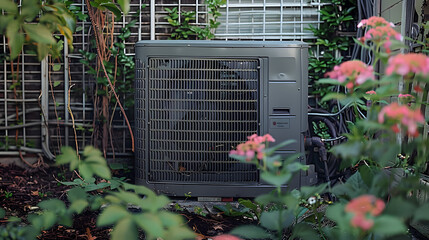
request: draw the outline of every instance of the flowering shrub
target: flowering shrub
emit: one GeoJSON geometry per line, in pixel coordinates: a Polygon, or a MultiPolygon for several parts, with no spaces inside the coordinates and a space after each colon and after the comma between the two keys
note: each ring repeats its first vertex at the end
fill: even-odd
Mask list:
{"type": "Polygon", "coordinates": [[[394,24],[385,20],[384,18],[376,16],[373,16],[368,19],[363,19],[357,26],[358,28],[367,27],[367,26],[372,27],[385,26],[389,26],[394,27],[394,24]]]}
{"type": "Polygon", "coordinates": [[[408,106],[404,105],[400,105],[395,102],[382,108],[378,115],[378,119],[379,123],[385,123],[385,116],[392,120],[394,120],[395,124],[390,128],[396,133],[400,133],[400,127],[397,126],[400,124],[407,128],[407,133],[412,136],[416,137],[420,134],[417,130],[417,123],[424,123],[424,118],[420,110],[411,110],[408,106]]]}
{"type": "Polygon", "coordinates": [[[420,134],[421,126],[427,123],[419,107],[426,104],[419,99],[423,84],[428,84],[429,58],[423,54],[411,53],[391,56],[393,50],[404,45],[392,43],[403,38],[393,28],[393,24],[379,17],[372,17],[361,22],[358,26],[366,29],[362,44],[366,49],[370,49],[375,57],[372,64],[385,63],[386,73],[375,73],[373,68],[358,60],[344,62],[325,75],[330,79],[321,79],[319,83],[338,85],[341,91],[328,94],[324,97],[324,101],[335,99],[339,104],[339,109],[350,107],[355,111],[356,122],[349,124],[350,132],[344,135],[348,140],[332,147],[330,151],[342,160],[341,167],[349,169],[353,174],[345,182],[329,188],[329,196],[335,196],[336,201],[326,201],[327,196],[322,194],[327,191],[327,184],[316,187],[303,187],[287,192],[281,187],[289,181],[293,169],[303,169],[291,166],[297,161],[286,160],[273,156],[270,148],[266,148],[267,141],[274,142],[268,135],[262,137],[250,136],[247,142],[239,145],[236,150],[231,151],[231,156],[244,162],[258,165],[261,170],[261,179],[276,186],[277,192],[260,196],[254,200],[264,206],[273,205],[275,210],[262,212],[259,226],[244,226],[232,231],[232,234],[251,239],[284,239],[282,232],[290,232],[290,239],[397,239],[408,238],[407,228],[410,223],[429,222],[429,203],[421,200],[416,193],[429,191],[428,186],[420,184],[420,171],[425,170],[429,157],[429,140],[420,134]],[[333,221],[335,226],[327,226],[322,223],[327,219],[333,221]],[[397,89],[405,79],[404,89],[397,89]],[[326,212],[318,207],[328,205],[326,212]],[[375,80],[375,76],[379,76],[379,80],[375,80]]]}
{"type": "MultiPolygon", "coordinates": [[[[358,112],[366,112],[366,114],[356,114],[357,119],[346,136],[349,141],[333,147],[331,151],[336,155],[342,158],[342,167],[352,167],[356,172],[345,184],[334,187],[332,191],[339,198],[345,200],[346,204],[335,204],[327,209],[326,216],[337,223],[336,227],[341,233],[325,232],[337,238],[342,238],[352,237],[358,239],[377,238],[386,239],[392,236],[404,235],[407,227],[405,223],[420,221],[411,216],[426,208],[426,216],[429,211],[429,204],[419,201],[416,195],[410,195],[410,191],[428,191],[426,187],[421,187],[419,183],[419,175],[426,165],[429,154],[425,150],[429,144],[428,140],[419,134],[420,126],[427,124],[420,108],[421,104],[417,94],[423,91],[419,84],[426,83],[429,71],[429,57],[420,53],[410,53],[391,56],[392,42],[403,38],[392,28],[393,24],[379,17],[373,17],[360,22],[358,27],[366,28],[366,33],[362,39],[361,44],[366,48],[371,50],[375,56],[373,64],[378,64],[381,60],[386,66],[385,73],[377,73],[367,71],[367,75],[380,75],[380,80],[350,86],[344,85],[343,80],[330,74],[326,75],[332,79],[338,81],[337,85],[345,86],[348,90],[343,94],[335,93],[325,99],[335,98],[342,103],[348,103],[358,112]],[[389,177],[392,174],[402,174],[403,178],[398,182],[389,177]],[[361,99],[371,100],[371,104],[363,105],[361,99]],[[398,89],[399,84],[405,80],[404,89],[398,89]],[[399,210],[403,206],[408,206],[406,210],[399,210]],[[388,229],[381,227],[390,225],[388,229]],[[404,171],[410,175],[403,175],[404,171]]],[[[350,66],[357,61],[349,61],[350,66]]],[[[396,47],[405,47],[398,43],[396,47]]]]}
{"type": "Polygon", "coordinates": [[[375,78],[372,66],[368,66],[361,61],[357,60],[349,61],[343,63],[338,66],[335,66],[333,71],[326,73],[326,77],[327,76],[331,78],[336,79],[341,83],[345,83],[345,86],[349,89],[353,89],[353,88],[362,84],[368,80],[374,80],[375,78]]]}
{"type": "Polygon", "coordinates": [[[367,218],[367,215],[373,216],[377,216],[383,211],[385,207],[385,203],[381,199],[377,199],[377,198],[371,195],[363,195],[350,201],[345,207],[345,211],[353,214],[353,217],[351,221],[351,226],[360,228],[363,230],[369,230],[373,226],[374,222],[371,218],[367,218]]]}
{"type": "Polygon", "coordinates": [[[385,49],[387,53],[390,53],[391,51],[392,40],[402,40],[402,36],[397,32],[393,29],[394,25],[393,23],[387,21],[383,18],[374,16],[368,19],[364,19],[358,24],[358,28],[368,28],[367,32],[365,33],[364,37],[360,38],[360,40],[363,44],[366,41],[370,41],[374,42],[377,46],[377,48],[382,45],[385,49]]]}
{"type": "Polygon", "coordinates": [[[229,153],[233,155],[244,156],[246,159],[246,161],[251,161],[256,155],[257,159],[262,160],[264,156],[264,150],[266,145],[265,143],[271,142],[275,142],[274,138],[271,135],[267,134],[263,136],[259,136],[256,134],[252,134],[254,135],[249,136],[247,142],[239,144],[236,150],[233,150],[229,153]]]}
{"type": "Polygon", "coordinates": [[[389,63],[385,73],[388,75],[397,74],[402,76],[406,76],[412,74],[421,74],[426,76],[429,72],[429,59],[426,55],[417,53],[410,53],[406,54],[399,54],[389,59],[389,63]]]}

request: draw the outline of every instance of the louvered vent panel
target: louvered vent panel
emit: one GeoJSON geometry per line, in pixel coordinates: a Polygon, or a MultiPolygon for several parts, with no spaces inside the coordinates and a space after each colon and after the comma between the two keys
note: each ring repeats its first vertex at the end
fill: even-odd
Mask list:
{"type": "Polygon", "coordinates": [[[228,157],[229,150],[245,140],[247,136],[258,132],[259,59],[217,59],[195,58],[169,58],[150,58],[148,72],[148,106],[149,134],[148,138],[142,138],[148,141],[149,150],[148,157],[148,181],[155,182],[258,182],[258,172],[253,165],[240,163],[228,157]]]}
{"type": "Polygon", "coordinates": [[[135,86],[135,102],[136,116],[137,120],[135,126],[136,152],[135,153],[137,161],[136,162],[136,177],[143,178],[144,176],[145,165],[143,161],[140,161],[140,159],[144,159],[146,152],[144,141],[146,139],[145,136],[146,129],[145,128],[146,124],[145,123],[146,116],[145,115],[145,100],[146,96],[145,91],[145,80],[144,82],[145,72],[144,63],[138,58],[136,58],[135,73],[135,79],[136,77],[135,86]]]}

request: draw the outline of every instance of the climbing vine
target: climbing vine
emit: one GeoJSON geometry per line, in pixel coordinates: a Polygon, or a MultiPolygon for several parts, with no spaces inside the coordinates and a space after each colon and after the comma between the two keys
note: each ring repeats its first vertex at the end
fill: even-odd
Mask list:
{"type": "Polygon", "coordinates": [[[324,74],[343,61],[350,57],[348,52],[349,46],[353,44],[352,35],[348,34],[356,31],[353,20],[356,19],[354,15],[355,5],[353,1],[334,0],[323,2],[330,3],[323,6],[320,10],[321,20],[323,21],[318,28],[316,25],[309,28],[317,38],[315,45],[310,49],[309,66],[309,76],[310,94],[322,97],[332,89],[322,85],[316,85],[315,82],[319,79],[324,77],[324,74]]]}
{"type": "Polygon", "coordinates": [[[60,34],[64,36],[70,48],[72,48],[73,39],[72,35],[76,27],[76,21],[73,15],[62,1],[55,0],[43,2],[36,0],[32,0],[22,1],[22,5],[10,0],[0,0],[0,9],[2,13],[0,16],[0,34],[6,36],[8,47],[8,51],[2,60],[6,61],[10,68],[10,74],[6,78],[12,82],[8,87],[12,92],[15,103],[14,110],[14,119],[9,124],[10,130],[15,129],[13,138],[4,135],[4,143],[0,143],[0,147],[6,150],[13,145],[19,152],[20,157],[22,158],[21,147],[30,146],[34,145],[29,142],[25,142],[22,138],[21,127],[16,127],[12,125],[23,126],[23,121],[20,112],[23,112],[20,101],[23,97],[23,89],[21,81],[21,59],[23,52],[27,54],[35,53],[39,61],[49,55],[55,59],[59,58],[64,41],[60,40],[58,36],[54,37],[54,34],[60,34]]]}
{"type": "MultiPolygon", "coordinates": [[[[89,75],[93,77],[96,83],[96,94],[94,97],[94,130],[92,134],[93,145],[100,143],[105,157],[107,152],[111,151],[115,154],[114,140],[112,131],[112,124],[116,110],[120,110],[121,114],[124,118],[129,130],[133,147],[134,146],[131,128],[126,115],[125,109],[133,106],[134,57],[126,54],[125,40],[129,38],[131,34],[130,28],[136,24],[136,20],[132,20],[120,30],[119,36],[114,34],[115,19],[121,14],[101,4],[97,5],[90,1],[87,5],[89,15],[94,31],[94,38],[90,41],[88,50],[79,50],[83,57],[80,61],[86,68],[89,75]]],[[[131,16],[136,18],[136,15],[131,16]]]]}
{"type": "Polygon", "coordinates": [[[164,8],[168,14],[165,18],[168,22],[174,29],[170,36],[171,39],[198,39],[202,40],[209,39],[213,39],[215,31],[219,26],[218,18],[221,14],[219,8],[226,3],[226,0],[206,0],[207,8],[209,16],[207,24],[204,28],[195,25],[195,21],[197,16],[195,11],[181,11],[180,13],[177,7],[171,8],[164,8]]]}

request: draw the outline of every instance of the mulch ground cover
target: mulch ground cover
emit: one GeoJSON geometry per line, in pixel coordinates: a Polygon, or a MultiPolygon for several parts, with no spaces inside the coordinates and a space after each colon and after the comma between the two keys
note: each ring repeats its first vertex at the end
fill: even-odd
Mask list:
{"type": "MultiPolygon", "coordinates": [[[[53,167],[32,169],[25,169],[12,165],[8,166],[0,166],[0,208],[6,209],[6,217],[12,216],[21,218],[25,224],[25,219],[28,214],[35,211],[39,202],[52,198],[57,198],[67,202],[67,197],[66,192],[70,187],[62,185],[59,181],[73,181],[73,174],[57,167],[53,167]]],[[[72,227],[56,226],[48,231],[44,231],[38,239],[109,239],[110,228],[100,228],[96,227],[97,212],[92,212],[88,211],[74,217],[74,222],[72,227]]],[[[239,217],[230,217],[218,214],[208,214],[204,216],[185,210],[176,213],[183,215],[185,220],[190,228],[198,235],[200,239],[206,239],[210,236],[214,236],[228,232],[238,225],[253,223],[252,220],[239,217]]],[[[7,225],[7,219],[0,219],[0,225],[7,225]]],[[[143,234],[140,235],[143,239],[143,234]]]]}

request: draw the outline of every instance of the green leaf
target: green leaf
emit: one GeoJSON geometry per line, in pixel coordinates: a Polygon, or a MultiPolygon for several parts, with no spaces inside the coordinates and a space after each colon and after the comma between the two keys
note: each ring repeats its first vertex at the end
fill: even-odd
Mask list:
{"type": "Polygon", "coordinates": [[[266,212],[266,211],[261,214],[260,220],[261,226],[267,229],[275,231],[281,231],[282,229],[290,227],[293,223],[295,218],[294,214],[289,210],[273,210],[275,211],[266,212]]]}
{"type": "Polygon", "coordinates": [[[72,30],[67,27],[59,25],[57,25],[58,31],[60,31],[61,34],[66,37],[67,41],[68,44],[71,50],[73,49],[73,44],[72,46],[73,40],[73,35],[72,30]]]}
{"type": "Polygon", "coordinates": [[[315,186],[305,186],[301,187],[300,192],[301,196],[299,197],[306,199],[307,199],[312,196],[315,196],[315,194],[320,194],[325,193],[328,186],[328,184],[326,183],[315,186]]]}
{"type": "Polygon", "coordinates": [[[13,60],[14,59],[20,55],[18,54],[20,54],[24,44],[25,38],[23,33],[20,32],[16,34],[13,41],[9,43],[9,48],[10,46],[11,52],[10,56],[13,60]]]}
{"type": "Polygon", "coordinates": [[[320,79],[315,83],[319,84],[323,84],[336,85],[341,85],[341,82],[337,81],[339,80],[328,78],[322,78],[324,79],[320,79]]]}
{"type": "Polygon", "coordinates": [[[340,203],[338,203],[328,207],[326,211],[326,217],[336,222],[340,227],[345,225],[349,225],[349,222],[344,220],[347,219],[344,210],[345,205],[340,203]]]}
{"type": "Polygon", "coordinates": [[[350,162],[345,161],[344,164],[342,162],[342,167],[348,167],[353,166],[355,162],[359,160],[360,158],[361,153],[364,147],[364,143],[360,141],[349,141],[336,146],[334,146],[331,150],[331,152],[338,156],[342,157],[344,159],[350,160],[350,159],[354,161],[350,162]],[[345,164],[350,163],[350,166],[345,164]]]}
{"type": "Polygon", "coordinates": [[[100,150],[92,146],[86,146],[84,149],[83,154],[85,157],[96,156],[101,156],[102,154],[100,150]]]}
{"type": "Polygon", "coordinates": [[[100,3],[96,1],[90,1],[90,5],[95,8],[99,8],[100,3]]]}
{"type": "Polygon", "coordinates": [[[372,227],[372,231],[376,234],[378,234],[384,236],[393,236],[399,234],[406,234],[407,228],[401,220],[392,216],[386,216],[380,216],[374,219],[374,226],[372,227]]]}
{"type": "Polygon", "coordinates": [[[292,172],[296,172],[302,170],[307,170],[308,168],[308,166],[300,163],[301,162],[292,162],[294,163],[287,164],[286,168],[287,168],[288,171],[292,172]]]}
{"type": "Polygon", "coordinates": [[[67,196],[69,201],[72,202],[83,199],[87,199],[88,195],[81,187],[76,187],[67,191],[67,196]]]}
{"type": "Polygon", "coordinates": [[[130,216],[130,214],[124,207],[117,205],[108,205],[102,212],[98,217],[97,220],[97,226],[106,226],[114,224],[124,218],[130,216]]]}
{"type": "Polygon", "coordinates": [[[168,228],[175,226],[181,226],[183,222],[183,219],[181,215],[180,215],[165,211],[162,211],[157,213],[163,225],[168,228]]]}
{"type": "Polygon", "coordinates": [[[49,54],[50,49],[48,45],[43,43],[38,43],[37,46],[37,50],[38,60],[41,61],[49,54]]]}
{"type": "Polygon", "coordinates": [[[104,179],[110,179],[111,177],[111,172],[107,165],[97,164],[90,164],[92,169],[94,173],[95,174],[100,177],[104,179]]]}
{"type": "Polygon", "coordinates": [[[82,213],[85,208],[89,205],[88,201],[83,199],[78,199],[80,200],[76,200],[70,205],[69,209],[78,214],[82,213]]]}
{"type": "Polygon", "coordinates": [[[150,211],[155,212],[167,205],[170,201],[167,196],[161,195],[160,196],[152,197],[147,197],[142,200],[140,205],[139,206],[150,211]]]}
{"type": "Polygon", "coordinates": [[[41,222],[41,229],[44,230],[51,228],[55,223],[57,221],[57,217],[55,213],[50,211],[45,211],[40,217],[38,221],[41,222]]]}
{"type": "Polygon", "coordinates": [[[74,179],[74,181],[72,182],[61,182],[61,184],[68,186],[78,186],[84,183],[81,179],[74,179]]]}
{"type": "Polygon", "coordinates": [[[340,196],[346,196],[350,199],[357,197],[369,191],[369,188],[362,179],[362,178],[359,172],[357,172],[351,176],[344,184],[339,184],[333,187],[332,191],[335,195],[340,196]]]}
{"type": "Polygon", "coordinates": [[[113,13],[116,17],[120,18],[122,14],[120,9],[118,9],[118,7],[113,3],[101,3],[100,6],[102,6],[106,8],[113,13]]]}
{"type": "Polygon", "coordinates": [[[268,183],[273,185],[276,186],[281,186],[285,184],[292,178],[292,174],[288,172],[279,174],[279,175],[269,172],[262,172],[260,175],[261,179],[268,183]]]}
{"type": "Polygon", "coordinates": [[[6,35],[8,39],[8,43],[9,45],[11,58],[14,59],[19,55],[22,49],[24,42],[24,34],[19,31],[20,29],[20,22],[17,20],[12,20],[8,25],[6,29],[6,35]]]}
{"type": "Polygon", "coordinates": [[[94,191],[100,189],[106,188],[110,186],[111,184],[106,182],[102,182],[98,184],[90,184],[84,187],[84,190],[87,192],[94,191]]]}
{"type": "Polygon", "coordinates": [[[270,238],[273,236],[267,232],[267,231],[260,227],[252,225],[243,225],[245,226],[241,226],[237,227],[230,232],[230,234],[242,237],[246,239],[265,239],[270,238]]]}
{"type": "Polygon", "coordinates": [[[70,211],[62,215],[57,216],[57,219],[56,224],[61,225],[68,227],[71,227],[73,224],[73,219],[72,214],[74,214],[70,211]]]}
{"type": "Polygon", "coordinates": [[[342,100],[346,98],[346,95],[341,93],[329,93],[327,94],[323,97],[321,101],[324,102],[334,99],[337,100],[342,100]]]}
{"type": "Polygon", "coordinates": [[[111,240],[119,240],[130,239],[130,240],[139,238],[138,237],[138,235],[137,230],[132,218],[131,217],[128,217],[121,219],[116,225],[111,233],[111,240]]]}
{"type": "Polygon", "coordinates": [[[61,83],[61,81],[54,81],[53,86],[54,88],[60,85],[61,83]]]}
{"type": "Polygon", "coordinates": [[[238,199],[238,202],[245,207],[252,210],[253,212],[257,213],[258,211],[258,205],[254,203],[250,200],[246,199],[240,199],[242,198],[238,199]]]}
{"type": "Polygon", "coordinates": [[[77,154],[76,156],[76,151],[72,148],[68,146],[65,146],[61,148],[61,154],[56,157],[56,165],[60,165],[70,163],[70,170],[74,170],[76,168],[79,161],[77,154]]]}
{"type": "Polygon", "coordinates": [[[21,16],[24,16],[26,21],[28,22],[32,22],[37,15],[39,14],[40,8],[40,1],[36,0],[24,0],[26,1],[22,1],[21,13],[21,16]]]}
{"type": "Polygon", "coordinates": [[[279,198],[271,193],[267,193],[267,194],[260,195],[253,200],[256,200],[254,201],[263,205],[266,205],[270,203],[275,203],[279,202],[279,198]]]}
{"type": "MultiPolygon", "coordinates": [[[[101,154],[101,152],[97,149],[90,155],[89,155],[85,154],[85,150],[84,153],[84,155],[86,155],[85,161],[86,163],[102,165],[106,165],[107,167],[107,164],[105,160],[101,154]]],[[[87,149],[86,147],[85,149],[87,149]]]]}
{"type": "Polygon", "coordinates": [[[11,0],[0,0],[0,9],[10,13],[15,14],[18,12],[18,8],[16,4],[11,0]]]}
{"type": "Polygon", "coordinates": [[[43,209],[46,210],[54,212],[64,212],[66,208],[66,206],[64,202],[58,199],[48,199],[50,200],[46,200],[39,203],[38,206],[43,209]]]}
{"type": "Polygon", "coordinates": [[[157,214],[155,213],[143,213],[135,216],[134,215],[134,220],[140,228],[142,228],[145,232],[151,236],[150,238],[156,238],[162,236],[163,232],[163,224],[161,220],[157,214]]]}
{"type": "Polygon", "coordinates": [[[61,16],[61,17],[66,24],[66,26],[72,33],[76,31],[76,21],[75,17],[74,17],[71,15],[67,13],[63,13],[61,16]]]}
{"type": "MultiPolygon", "coordinates": [[[[407,219],[415,214],[414,211],[416,210],[416,206],[409,201],[407,201],[399,197],[394,197],[396,198],[391,198],[387,205],[387,206],[383,213],[384,214],[401,217],[407,219]]],[[[429,212],[427,212],[423,215],[429,219],[429,217],[427,216],[429,212]]],[[[418,210],[417,213],[419,212],[418,210]]]]}
{"type": "MultiPolygon", "coordinates": [[[[53,71],[59,71],[61,68],[61,64],[54,64],[52,68],[53,71]]],[[[58,86],[59,84],[55,86],[55,82],[54,84],[54,87],[58,86]]]]}
{"type": "Polygon", "coordinates": [[[134,184],[124,183],[123,185],[125,190],[133,190],[138,194],[144,195],[150,197],[156,197],[156,195],[152,190],[145,186],[133,185],[134,184]]]}
{"type": "Polygon", "coordinates": [[[89,164],[81,162],[79,165],[79,172],[83,179],[87,180],[93,177],[94,171],[91,164],[89,164]]]}
{"type": "Polygon", "coordinates": [[[5,30],[11,21],[13,21],[14,17],[13,15],[0,15],[0,33],[2,33],[3,34],[5,30]]]}
{"type": "Polygon", "coordinates": [[[296,239],[298,238],[304,240],[310,240],[319,239],[320,237],[316,231],[311,225],[307,223],[302,222],[294,226],[292,234],[293,235],[289,238],[292,239],[296,239]]]}
{"type": "Polygon", "coordinates": [[[187,227],[181,226],[175,226],[171,228],[164,232],[164,238],[162,239],[174,240],[193,239],[195,239],[196,235],[196,234],[187,227]]]}
{"type": "Polygon", "coordinates": [[[122,179],[116,179],[114,176],[113,179],[110,179],[110,189],[112,190],[116,189],[123,184],[123,180],[126,178],[122,179]]]}
{"type": "Polygon", "coordinates": [[[25,31],[32,40],[38,43],[51,44],[55,44],[56,42],[55,38],[52,36],[52,32],[45,26],[40,24],[24,24],[23,27],[25,31]]]}
{"type": "Polygon", "coordinates": [[[145,205],[141,202],[143,202],[143,200],[150,201],[154,198],[147,198],[143,199],[137,194],[130,191],[124,191],[120,189],[119,188],[119,192],[112,192],[111,194],[113,195],[122,201],[130,204],[134,204],[142,207],[143,209],[148,210],[146,209],[153,207],[151,206],[142,206],[140,205],[145,205]]]}
{"type": "Polygon", "coordinates": [[[118,4],[119,4],[124,14],[124,15],[128,14],[128,13],[130,9],[130,1],[128,0],[118,0],[118,4]]]}
{"type": "Polygon", "coordinates": [[[413,222],[416,223],[420,221],[429,221],[429,203],[427,203],[421,206],[415,211],[413,219],[413,222]]]}

